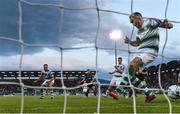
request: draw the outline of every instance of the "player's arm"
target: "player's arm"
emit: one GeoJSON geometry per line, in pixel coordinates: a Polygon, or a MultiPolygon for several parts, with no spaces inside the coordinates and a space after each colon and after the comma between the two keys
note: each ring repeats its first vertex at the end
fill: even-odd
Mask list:
{"type": "Polygon", "coordinates": [[[135,47],[139,46],[141,42],[141,41],[137,36],[136,40],[132,41],[134,40],[130,40],[126,35],[125,42],[127,44],[129,44],[135,47]]]}
{"type": "Polygon", "coordinates": [[[117,68],[116,68],[116,72],[121,73],[123,72],[119,69],[117,68]]]}
{"type": "Polygon", "coordinates": [[[40,77],[36,80],[32,82],[35,83],[36,83],[42,80],[43,80],[42,71],[41,72],[40,77]]]}
{"type": "Polygon", "coordinates": [[[84,83],[86,79],[85,78],[79,82],[79,84],[83,84],[84,83]]]}
{"type": "Polygon", "coordinates": [[[113,74],[117,71],[112,71],[114,72],[109,72],[109,74],[113,74]]]}
{"type": "Polygon", "coordinates": [[[150,22],[153,27],[158,27],[170,29],[173,28],[173,24],[168,21],[167,19],[163,20],[163,21],[158,19],[152,18],[151,17],[150,22]]]}
{"type": "Polygon", "coordinates": [[[114,66],[117,72],[122,73],[123,73],[124,69],[124,67],[122,68],[120,68],[116,66],[114,66]]]}
{"type": "Polygon", "coordinates": [[[51,77],[49,81],[50,81],[50,82],[56,79],[55,78],[55,77],[52,73],[51,75],[52,79],[51,77]]]}
{"type": "Polygon", "coordinates": [[[144,75],[148,75],[148,72],[146,70],[145,72],[140,72],[144,75]]]}
{"type": "Polygon", "coordinates": [[[143,76],[147,76],[148,74],[148,72],[146,71],[139,71],[138,70],[137,75],[142,74],[143,76]]]}
{"type": "Polygon", "coordinates": [[[159,27],[164,28],[170,29],[173,28],[173,24],[169,22],[167,21],[169,20],[164,19],[166,20],[160,21],[159,27]]]}
{"type": "Polygon", "coordinates": [[[36,83],[42,80],[43,80],[42,74],[37,80],[33,81],[33,83],[36,83]]]}

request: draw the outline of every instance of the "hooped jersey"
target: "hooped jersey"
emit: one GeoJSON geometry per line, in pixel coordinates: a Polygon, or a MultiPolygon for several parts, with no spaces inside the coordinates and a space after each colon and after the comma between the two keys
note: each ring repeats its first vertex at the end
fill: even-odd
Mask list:
{"type": "Polygon", "coordinates": [[[138,48],[139,49],[152,49],[158,52],[159,48],[159,32],[158,28],[160,24],[160,20],[149,18],[151,19],[144,20],[144,22],[141,28],[138,29],[136,38],[140,39],[141,42],[138,48]]]}
{"type": "Polygon", "coordinates": [[[122,76],[123,71],[124,73],[125,65],[121,64],[120,65],[116,65],[116,68],[114,72],[114,76],[118,76],[116,77],[121,76],[122,76]]]}
{"type": "Polygon", "coordinates": [[[51,79],[53,75],[52,71],[50,70],[44,71],[46,70],[42,70],[41,73],[41,77],[44,79],[51,79]]]}

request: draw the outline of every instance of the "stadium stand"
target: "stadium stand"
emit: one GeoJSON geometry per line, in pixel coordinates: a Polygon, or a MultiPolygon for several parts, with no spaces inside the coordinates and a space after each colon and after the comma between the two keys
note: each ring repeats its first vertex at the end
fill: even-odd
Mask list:
{"type": "MultiPolygon", "coordinates": [[[[167,63],[161,63],[161,78],[162,86],[165,90],[166,89],[171,85],[177,83],[178,77],[179,72],[180,74],[180,61],[176,60],[174,60],[167,63]]],[[[66,87],[74,87],[78,86],[78,82],[83,79],[83,78],[86,74],[85,75],[85,71],[63,71],[63,73],[64,83],[66,87]]],[[[158,71],[160,64],[156,65],[150,66],[146,69],[148,69],[148,76],[145,77],[147,83],[149,87],[154,88],[159,88],[158,81],[158,71]]],[[[41,72],[42,71],[22,71],[22,76],[21,74],[22,82],[26,85],[33,86],[33,81],[39,77],[41,72]]],[[[11,81],[17,82],[19,81],[18,78],[19,71],[0,71],[0,82],[2,81],[13,82],[11,81]]],[[[10,94],[14,92],[16,93],[21,92],[21,90],[20,86],[14,85],[6,85],[1,84],[0,87],[0,95],[5,94],[10,94]]],[[[54,75],[56,76],[55,87],[61,87],[61,79],[60,81],[61,76],[61,72],[59,71],[53,71],[54,75]]],[[[80,89],[76,89],[69,92],[72,94],[81,93],[82,90],[80,89]]],[[[108,88],[105,86],[101,86],[102,92],[106,90],[108,88]]],[[[107,83],[110,83],[107,81],[105,82],[105,80],[100,80],[100,82],[107,83]]],[[[95,71],[91,71],[94,76],[96,72],[95,71]]],[[[30,91],[32,91],[32,89],[27,90],[30,91]]],[[[39,84],[35,85],[38,86],[38,85],[39,84]]]]}
{"type": "MultiPolygon", "coordinates": [[[[178,77],[178,75],[180,71],[180,61],[176,60],[172,60],[174,61],[171,61],[167,63],[161,63],[161,78],[162,86],[165,90],[166,89],[171,85],[175,83],[177,83],[178,77]]],[[[158,71],[160,64],[156,65],[158,66],[153,66],[155,65],[148,67],[148,76],[146,77],[147,83],[150,86],[154,88],[159,88],[158,81],[158,71]]]]}
{"type": "MultiPolygon", "coordinates": [[[[79,81],[86,75],[85,72],[87,71],[63,71],[64,85],[67,87],[73,87],[77,86],[79,81]]],[[[32,86],[40,86],[40,84],[39,83],[35,85],[33,83],[34,80],[38,78],[41,74],[41,71],[22,71],[21,73],[21,77],[22,81],[25,85],[32,86]]],[[[0,71],[0,83],[1,81],[12,82],[19,82],[19,71],[0,71]]],[[[0,95],[7,95],[15,93],[20,93],[21,91],[21,87],[16,85],[2,84],[0,86],[0,95]]],[[[60,87],[62,86],[61,81],[61,72],[59,71],[53,71],[53,73],[55,76],[56,78],[54,87],[60,87]]],[[[69,91],[71,94],[80,93],[81,89],[75,89],[77,90],[73,90],[69,91]],[[80,92],[77,92],[78,91],[80,92]]],[[[34,93],[34,90],[29,88],[25,90],[26,93],[26,91],[32,94],[34,93]]],[[[91,71],[91,74],[94,76],[96,72],[95,71],[91,71]]]]}

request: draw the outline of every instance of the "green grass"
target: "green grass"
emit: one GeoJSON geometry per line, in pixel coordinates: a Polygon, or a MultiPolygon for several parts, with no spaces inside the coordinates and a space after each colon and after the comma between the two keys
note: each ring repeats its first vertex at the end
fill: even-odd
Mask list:
{"type": "MultiPolygon", "coordinates": [[[[45,99],[39,99],[39,96],[25,96],[24,99],[24,113],[61,113],[63,112],[64,98],[63,96],[57,96],[53,99],[52,99],[48,96],[45,97],[45,99]]],[[[67,108],[66,112],[69,113],[93,113],[97,111],[97,105],[98,97],[91,96],[87,98],[83,96],[68,96],[67,99],[67,108]]],[[[114,100],[110,97],[106,98],[101,97],[101,105],[100,112],[103,113],[133,113],[133,99],[131,98],[126,99],[122,97],[119,97],[119,100],[114,100]]],[[[161,95],[157,95],[157,99],[155,100],[151,103],[144,103],[144,95],[138,95],[138,97],[136,97],[137,111],[139,113],[168,113],[168,104],[164,97],[161,95]]],[[[21,100],[20,96],[1,96],[0,99],[0,112],[3,113],[19,113],[20,111],[21,100]]],[[[180,99],[178,100],[171,100],[172,102],[173,109],[173,113],[180,113],[180,99]]]]}

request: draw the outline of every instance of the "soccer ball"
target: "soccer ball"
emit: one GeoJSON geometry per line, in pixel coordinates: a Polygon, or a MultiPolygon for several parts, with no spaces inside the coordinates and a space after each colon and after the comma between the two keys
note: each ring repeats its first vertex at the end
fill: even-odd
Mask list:
{"type": "Polygon", "coordinates": [[[176,85],[171,85],[168,89],[168,96],[173,99],[179,99],[180,97],[180,86],[176,85]]]}

